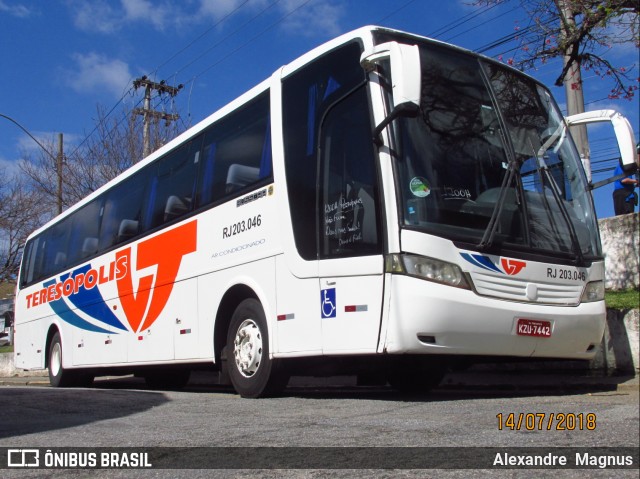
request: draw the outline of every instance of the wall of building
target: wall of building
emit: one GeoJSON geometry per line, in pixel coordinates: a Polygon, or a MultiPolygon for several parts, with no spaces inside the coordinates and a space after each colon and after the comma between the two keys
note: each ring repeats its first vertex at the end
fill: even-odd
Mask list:
{"type": "Polygon", "coordinates": [[[639,259],[640,247],[640,214],[634,213],[599,220],[599,225],[603,249],[605,256],[606,274],[605,288],[613,290],[638,289],[640,285],[640,263],[639,259]]]}

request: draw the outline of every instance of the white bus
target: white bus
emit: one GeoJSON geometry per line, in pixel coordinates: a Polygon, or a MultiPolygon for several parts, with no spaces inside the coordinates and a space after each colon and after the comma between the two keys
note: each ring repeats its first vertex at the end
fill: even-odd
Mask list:
{"type": "MultiPolygon", "coordinates": [[[[292,374],[348,373],[381,376],[397,389],[427,390],[439,382],[451,358],[485,356],[591,359],[601,342],[605,321],[603,257],[589,184],[565,122],[548,90],[530,77],[491,59],[434,40],[378,27],[364,27],[306,53],[33,233],[26,242],[16,298],[15,361],[19,369],[48,369],[52,386],[88,385],[97,374],[137,373],[154,386],[184,386],[193,368],[216,367],[242,397],[259,397],[279,392],[292,374]]],[[[609,113],[615,127],[625,167],[636,165],[633,133],[625,119],[609,113]]],[[[589,114],[576,121],[603,120],[601,114],[589,114]]]]}

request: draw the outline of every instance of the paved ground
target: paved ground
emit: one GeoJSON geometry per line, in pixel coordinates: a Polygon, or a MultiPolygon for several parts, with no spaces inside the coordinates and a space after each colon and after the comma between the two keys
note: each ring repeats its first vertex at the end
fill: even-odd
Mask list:
{"type": "Polygon", "coordinates": [[[39,448],[41,457],[64,448],[76,453],[84,448],[123,448],[127,451],[151,450],[153,470],[76,470],[70,469],[2,470],[2,477],[20,479],[46,477],[58,479],[93,477],[113,478],[146,477],[158,479],[193,478],[353,478],[404,478],[445,477],[484,479],[488,477],[534,477],[579,479],[609,477],[638,479],[637,469],[548,469],[518,470],[495,465],[496,454],[550,454],[575,458],[569,447],[595,456],[602,447],[615,448],[614,454],[632,455],[637,466],[639,388],[636,378],[600,377],[574,373],[508,371],[499,373],[473,370],[449,375],[442,386],[426,397],[406,396],[383,387],[354,387],[354,378],[295,378],[283,397],[248,401],[233,393],[230,387],[213,385],[213,374],[196,373],[186,391],[151,391],[140,378],[128,377],[98,379],[92,388],[48,388],[46,377],[8,378],[0,389],[2,397],[0,444],[15,450],[39,448]],[[593,415],[593,427],[559,428],[557,420],[549,427],[509,426],[507,415],[556,417],[560,413],[593,415]],[[482,470],[465,469],[459,460],[472,460],[477,454],[484,458],[486,466],[482,470]],[[445,469],[431,470],[432,466],[405,469],[421,458],[433,459],[445,469]],[[231,461],[232,470],[210,462],[210,458],[231,461]],[[369,466],[378,459],[386,461],[373,471],[369,466]],[[290,460],[302,461],[303,468],[290,466],[290,460]],[[277,470],[272,460],[285,461],[277,470]],[[445,448],[439,457],[435,448],[445,448]]]}

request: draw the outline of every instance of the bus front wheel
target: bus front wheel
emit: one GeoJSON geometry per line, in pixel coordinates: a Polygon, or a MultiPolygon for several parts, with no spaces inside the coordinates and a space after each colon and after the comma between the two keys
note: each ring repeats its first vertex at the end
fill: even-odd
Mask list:
{"type": "Polygon", "coordinates": [[[228,374],[234,388],[242,397],[253,398],[272,396],[278,394],[286,385],[288,378],[281,361],[269,358],[269,341],[267,325],[263,309],[257,300],[250,298],[241,302],[232,316],[227,336],[227,349],[229,356],[227,360],[228,374]]]}

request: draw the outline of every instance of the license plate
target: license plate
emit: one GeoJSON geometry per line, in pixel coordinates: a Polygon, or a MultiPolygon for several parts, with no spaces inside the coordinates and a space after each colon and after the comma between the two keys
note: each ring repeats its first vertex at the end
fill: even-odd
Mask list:
{"type": "Polygon", "coordinates": [[[539,320],[525,319],[520,318],[517,322],[517,335],[527,336],[542,337],[551,337],[552,332],[551,323],[550,321],[539,320]]]}

